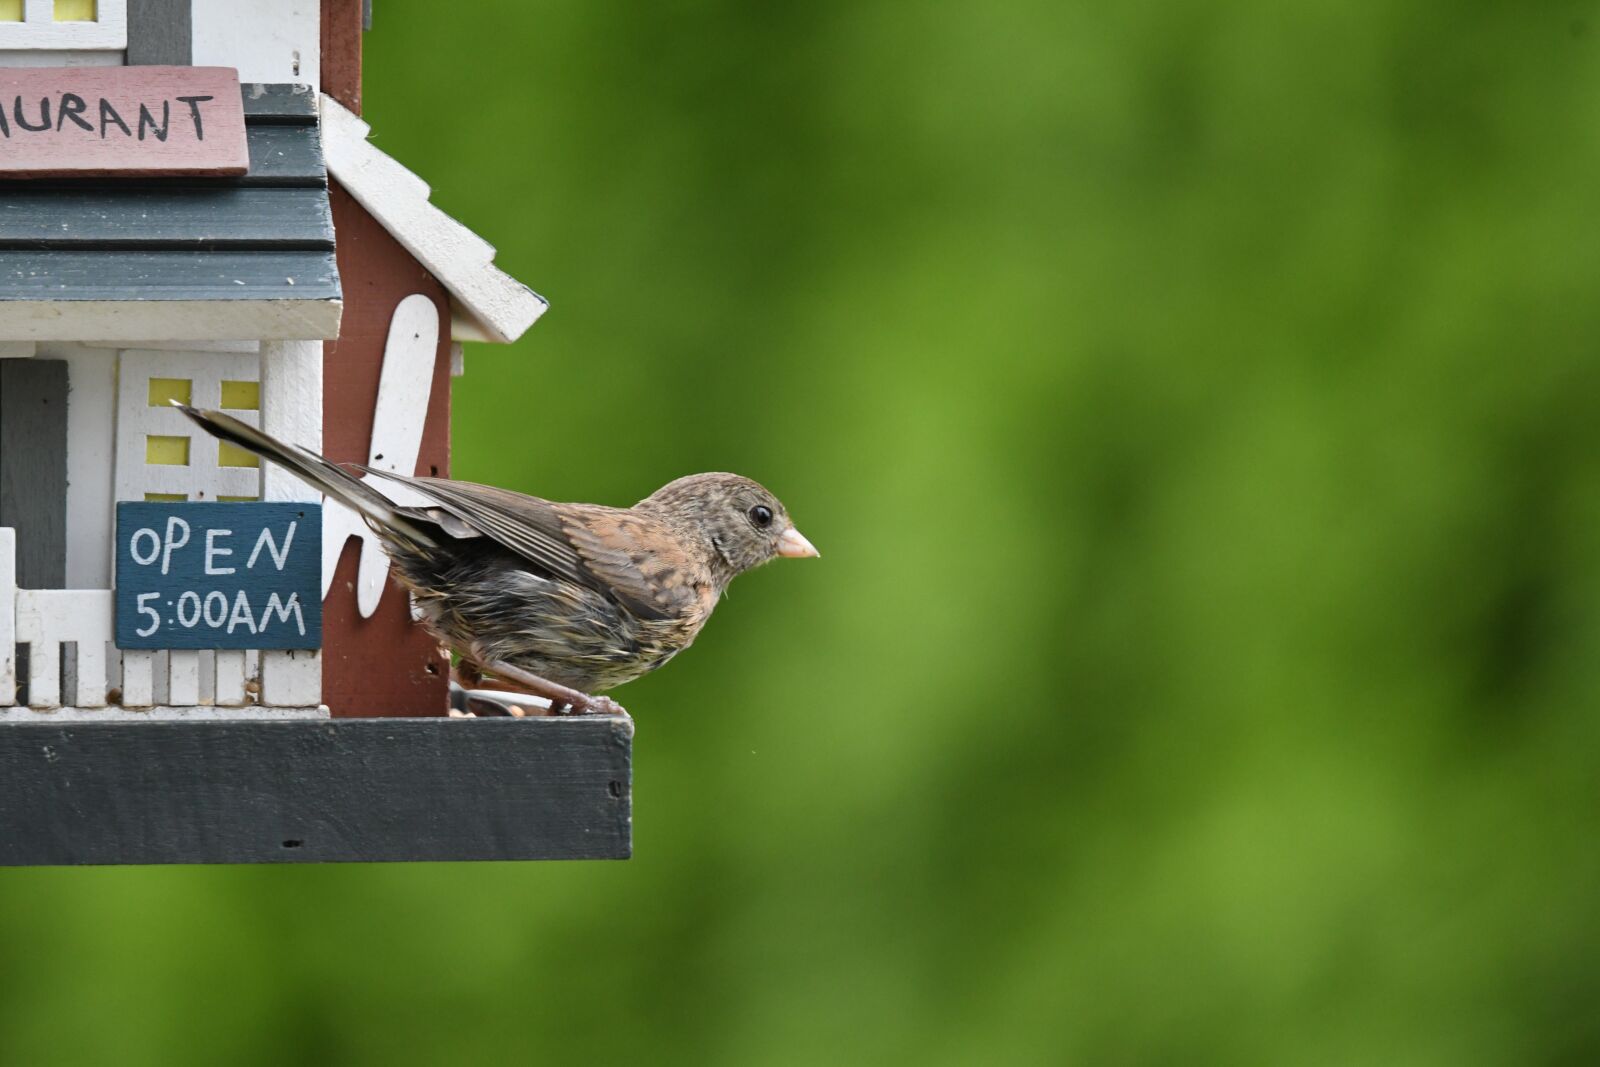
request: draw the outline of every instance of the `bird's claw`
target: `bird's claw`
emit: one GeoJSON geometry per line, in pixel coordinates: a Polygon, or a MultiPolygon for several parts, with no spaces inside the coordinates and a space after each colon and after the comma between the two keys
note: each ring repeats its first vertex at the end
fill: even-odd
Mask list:
{"type": "Polygon", "coordinates": [[[606,696],[589,696],[584,700],[570,709],[569,714],[584,714],[622,716],[628,716],[627,711],[618,703],[606,696]]]}

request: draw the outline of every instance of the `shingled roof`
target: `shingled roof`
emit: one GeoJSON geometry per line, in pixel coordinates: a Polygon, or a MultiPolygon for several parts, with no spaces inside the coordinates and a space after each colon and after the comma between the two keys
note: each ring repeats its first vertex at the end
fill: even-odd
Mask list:
{"type": "Polygon", "coordinates": [[[18,340],[114,340],[138,337],[181,339],[313,339],[337,337],[342,304],[315,93],[303,85],[243,85],[249,172],[237,178],[38,180],[12,183],[0,190],[0,337],[18,340]]]}

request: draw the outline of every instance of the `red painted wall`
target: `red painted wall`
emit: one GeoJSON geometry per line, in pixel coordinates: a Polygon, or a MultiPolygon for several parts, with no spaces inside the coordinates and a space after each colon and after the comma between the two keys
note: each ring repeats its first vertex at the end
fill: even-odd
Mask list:
{"type": "MultiPolygon", "coordinates": [[[[345,297],[340,339],[324,345],[324,450],[330,461],[363,463],[368,461],[375,403],[389,325],[396,305],[406,297],[420,292],[433,300],[440,314],[440,339],[434,362],[428,410],[415,474],[447,476],[449,459],[450,309],[445,289],[337,183],[330,183],[338,265],[345,297]]],[[[323,697],[336,717],[443,715],[448,701],[448,661],[431,638],[410,620],[408,596],[391,580],[372,619],[359,616],[354,591],[360,543],[352,539],[344,547],[324,609],[323,697]]]]}

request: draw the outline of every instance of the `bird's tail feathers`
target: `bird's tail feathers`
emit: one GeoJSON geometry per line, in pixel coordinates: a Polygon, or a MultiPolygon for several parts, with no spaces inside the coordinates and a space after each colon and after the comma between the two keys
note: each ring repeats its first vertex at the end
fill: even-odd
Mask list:
{"type": "Polygon", "coordinates": [[[361,479],[310,450],[285,442],[220,411],[197,409],[175,400],[171,403],[213,436],[277,463],[314,487],[356,511],[376,527],[397,533],[422,545],[435,545],[437,540],[412,521],[398,512],[394,503],[361,479]]]}

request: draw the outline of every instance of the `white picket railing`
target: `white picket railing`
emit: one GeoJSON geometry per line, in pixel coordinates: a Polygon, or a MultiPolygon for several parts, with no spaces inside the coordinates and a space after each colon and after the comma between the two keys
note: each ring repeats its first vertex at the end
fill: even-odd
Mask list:
{"type": "Polygon", "coordinates": [[[17,705],[17,649],[28,645],[27,706],[37,709],[107,707],[113,687],[120,689],[118,705],[127,708],[215,706],[219,708],[257,706],[294,708],[315,707],[320,701],[320,658],[315,652],[222,650],[120,651],[113,645],[113,594],[111,590],[37,590],[17,588],[15,573],[15,530],[0,526],[0,707],[17,705]],[[256,700],[250,700],[250,683],[255,682],[256,700]]]}
{"type": "Polygon", "coordinates": [[[112,596],[110,590],[14,590],[16,643],[29,645],[28,702],[30,707],[55,707],[65,704],[83,707],[104,707],[108,701],[107,653],[112,637],[112,596]],[[63,644],[75,645],[75,671],[64,702],[61,669],[63,644]]]}

